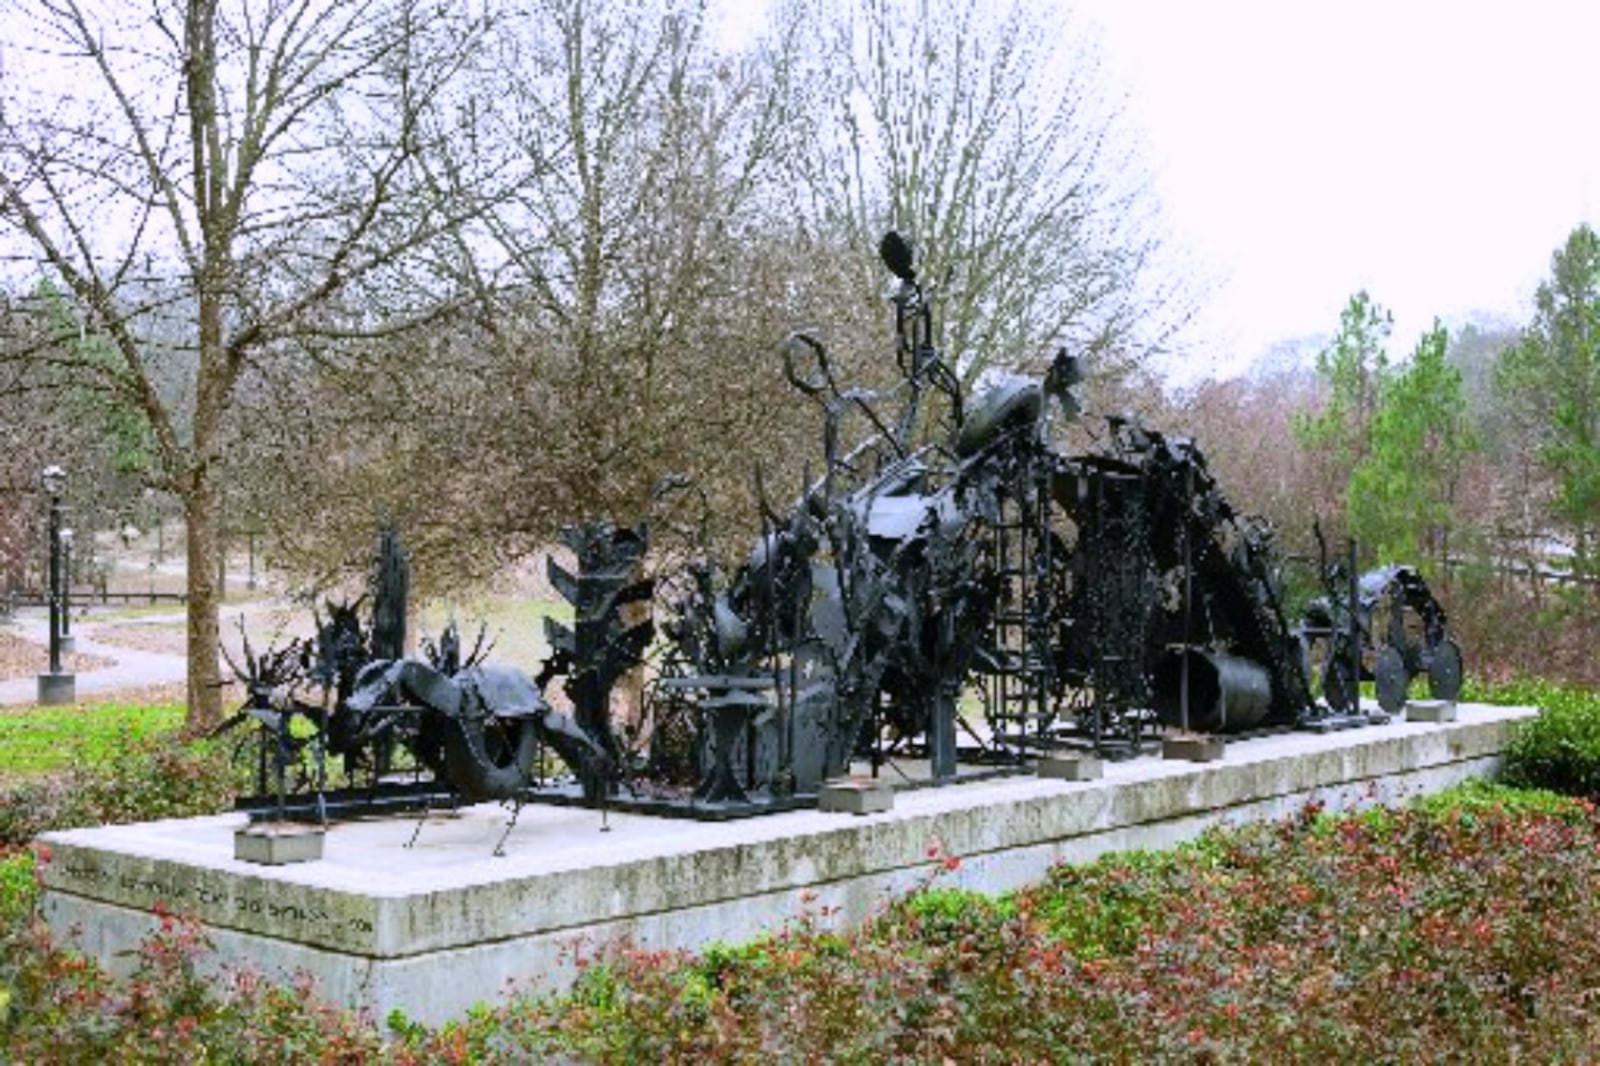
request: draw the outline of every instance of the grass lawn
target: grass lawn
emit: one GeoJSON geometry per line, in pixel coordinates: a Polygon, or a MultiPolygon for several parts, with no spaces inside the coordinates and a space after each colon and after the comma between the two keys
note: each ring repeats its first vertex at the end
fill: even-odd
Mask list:
{"type": "Polygon", "coordinates": [[[490,661],[516,667],[531,674],[537,672],[551,651],[545,636],[544,619],[549,616],[568,623],[572,617],[571,606],[563,602],[511,597],[488,597],[452,603],[430,603],[421,609],[418,636],[436,640],[451,620],[457,621],[466,653],[470,650],[482,627],[485,632],[490,661]]]}
{"type": "Polygon", "coordinates": [[[29,707],[12,710],[0,709],[0,780],[13,781],[66,768],[75,764],[103,761],[134,739],[172,731],[180,725],[185,713],[185,704],[173,703],[145,706],[114,702],[60,707],[29,707]]]}

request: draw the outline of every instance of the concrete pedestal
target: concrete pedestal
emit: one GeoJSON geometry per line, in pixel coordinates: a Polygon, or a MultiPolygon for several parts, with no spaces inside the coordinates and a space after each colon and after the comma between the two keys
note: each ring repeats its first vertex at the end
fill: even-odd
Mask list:
{"type": "Polygon", "coordinates": [[[213,964],[255,968],[276,978],[303,968],[315,977],[321,997],[383,1016],[397,1008],[426,1023],[440,1023],[507,992],[559,990],[576,977],[575,956],[620,935],[648,949],[700,948],[713,941],[743,942],[806,913],[825,923],[857,923],[892,896],[929,881],[998,893],[1038,881],[1057,862],[1090,860],[1106,852],[1171,846],[1213,825],[1289,816],[1313,800],[1336,810],[1400,801],[1496,771],[1515,725],[1534,710],[1461,705],[1453,724],[1404,723],[1325,734],[1292,733],[1231,742],[1226,761],[1200,764],[1145,757],[1105,764],[1102,779],[1079,781],[1023,776],[895,792],[893,810],[859,819],[802,809],[762,818],[708,823],[612,812],[604,835],[599,812],[573,807],[525,806],[500,858],[493,853],[510,815],[493,803],[429,818],[409,849],[415,818],[373,819],[330,826],[321,861],[269,866],[239,861],[233,847],[243,814],[45,833],[52,858],[40,866],[43,912],[55,935],[126,973],[134,961],[130,951],[157,926],[155,905],[200,919],[217,950],[213,964]],[[944,870],[944,856],[960,857],[959,869],[944,870]]]}

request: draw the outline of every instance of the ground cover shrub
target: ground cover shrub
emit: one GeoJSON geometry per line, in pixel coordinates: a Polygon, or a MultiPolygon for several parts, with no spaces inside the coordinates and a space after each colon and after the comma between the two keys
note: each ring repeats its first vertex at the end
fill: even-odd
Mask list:
{"type": "Polygon", "coordinates": [[[36,850],[18,850],[0,860],[0,1062],[67,1063],[367,1063],[386,1058],[381,1033],[369,1016],[320,1004],[308,977],[276,985],[254,974],[206,967],[211,948],[200,926],[174,914],[159,913],[157,931],[138,948],[131,977],[113,981],[94,961],[56,944],[38,913],[38,866],[50,861],[49,848],[39,844],[36,850]]]}
{"type": "Polygon", "coordinates": [[[159,929],[140,947],[131,978],[113,981],[89,959],[54,946],[40,922],[32,924],[10,943],[3,962],[10,964],[4,993],[10,996],[10,1010],[0,1013],[0,1050],[17,1062],[216,1063],[245,1064],[366,1063],[385,1059],[382,1037],[370,1017],[319,1003],[307,977],[277,986],[248,973],[209,974],[201,964],[211,948],[195,924],[163,915],[159,929]]]}
{"type": "Polygon", "coordinates": [[[1507,751],[1503,777],[1508,784],[1600,799],[1600,692],[1558,685],[1541,680],[1529,679],[1469,689],[1465,697],[1496,703],[1538,706],[1541,710],[1539,717],[1520,725],[1507,751]]]}
{"type": "Polygon", "coordinates": [[[682,1060],[731,1061],[1234,1061],[1546,1061],[1590,1058],[1600,1047],[1592,990],[1600,984],[1600,948],[1593,935],[1600,881],[1600,823],[1593,806],[1545,793],[1525,796],[1496,786],[1475,786],[1418,808],[1329,818],[1312,808],[1284,823],[1214,833],[1173,852],[1116,856],[1088,866],[1060,867],[1041,885],[998,901],[935,889],[899,902],[862,928],[840,933],[804,918],[777,936],[695,957],[613,949],[594,958],[570,997],[510,1004],[446,1029],[484,1060],[565,1053],[587,1061],[682,1060]]]}
{"type": "MultiPolygon", "coordinates": [[[[1091,865],[1058,867],[1038,886],[998,898],[941,886],[955,857],[931,855],[928,884],[857,928],[831,929],[829,912],[813,908],[776,933],[742,945],[716,945],[696,955],[611,945],[579,951],[580,978],[568,995],[512,999],[435,1030],[394,1015],[381,1032],[372,1019],[319,1006],[304,982],[272,987],[248,975],[202,976],[205,945],[196,928],[170,915],[140,952],[134,980],[111,983],[88,962],[50,945],[37,922],[23,922],[0,958],[11,1007],[0,1041],[20,1061],[396,1062],[659,1061],[755,1062],[1276,1061],[1588,1061],[1600,1050],[1594,990],[1600,986],[1600,817],[1590,802],[1475,783],[1407,809],[1332,816],[1311,807],[1280,823],[1215,831],[1174,851],[1111,856],[1091,865]]],[[[9,862],[0,866],[0,916],[17,875],[9,862]]]]}

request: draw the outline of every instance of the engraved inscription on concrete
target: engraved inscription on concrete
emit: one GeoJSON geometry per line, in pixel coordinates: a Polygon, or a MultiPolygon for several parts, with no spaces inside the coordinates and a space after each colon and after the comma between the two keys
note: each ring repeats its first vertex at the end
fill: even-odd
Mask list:
{"type": "Polygon", "coordinates": [[[43,879],[49,888],[142,910],[162,908],[198,918],[207,923],[305,943],[370,953],[375,926],[372,901],[338,893],[311,891],[293,884],[236,877],[221,878],[212,872],[138,857],[94,852],[54,843],[52,860],[43,865],[43,879]]]}

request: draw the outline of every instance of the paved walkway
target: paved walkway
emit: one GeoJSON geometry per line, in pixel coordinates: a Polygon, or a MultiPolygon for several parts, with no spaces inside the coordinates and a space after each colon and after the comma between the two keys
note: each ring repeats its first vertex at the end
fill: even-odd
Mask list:
{"type": "MultiPolygon", "coordinates": [[[[101,629],[127,629],[132,626],[168,626],[185,623],[182,609],[153,615],[97,619],[92,615],[71,619],[75,651],[111,661],[109,665],[79,673],[75,683],[78,699],[179,682],[189,677],[189,665],[182,655],[168,651],[148,651],[93,639],[101,629]]],[[[50,617],[42,607],[20,609],[11,620],[11,632],[43,648],[50,647],[50,617]]],[[[38,674],[0,681],[0,707],[38,702],[38,674]]],[[[260,602],[225,607],[221,619],[223,627],[237,626],[237,618],[274,609],[276,603],[260,602]]]]}
{"type": "MultiPolygon", "coordinates": [[[[182,655],[147,651],[98,642],[94,636],[101,627],[137,624],[125,618],[98,622],[91,618],[73,621],[72,634],[77,652],[111,660],[110,665],[77,674],[75,684],[77,696],[104,694],[184,681],[187,675],[186,659],[182,655]]],[[[48,617],[43,609],[26,609],[18,612],[13,621],[14,632],[24,639],[44,647],[48,646],[48,617]]],[[[30,676],[0,681],[0,705],[32,704],[37,701],[38,688],[37,676],[30,676]]],[[[184,619],[181,611],[169,615],[145,616],[138,623],[169,623],[184,619]]]]}

